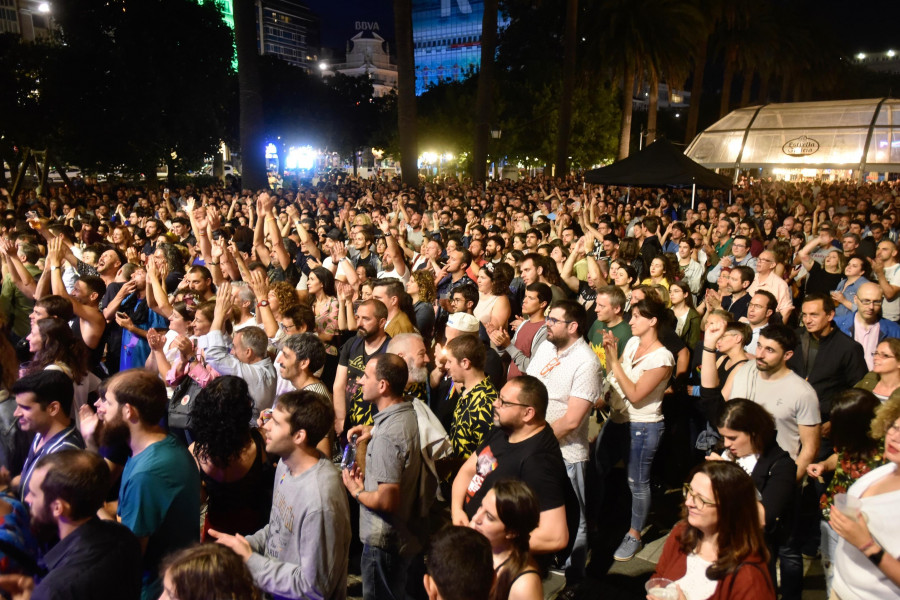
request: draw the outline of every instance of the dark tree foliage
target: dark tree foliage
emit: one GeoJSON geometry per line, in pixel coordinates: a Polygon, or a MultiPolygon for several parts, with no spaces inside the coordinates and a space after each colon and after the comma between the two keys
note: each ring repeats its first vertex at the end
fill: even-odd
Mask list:
{"type": "Polygon", "coordinates": [[[48,148],[63,162],[76,165],[87,171],[105,172],[119,169],[133,173],[155,173],[157,165],[168,163],[170,174],[199,167],[206,158],[214,154],[221,141],[231,141],[235,138],[236,86],[231,64],[233,35],[211,2],[201,5],[191,0],[142,0],[134,3],[121,0],[71,0],[54,3],[54,19],[58,26],[57,38],[48,43],[29,44],[5,38],[0,56],[0,72],[12,74],[13,86],[0,86],[0,102],[15,118],[0,120],[0,132],[4,137],[4,157],[12,146],[48,148]]]}

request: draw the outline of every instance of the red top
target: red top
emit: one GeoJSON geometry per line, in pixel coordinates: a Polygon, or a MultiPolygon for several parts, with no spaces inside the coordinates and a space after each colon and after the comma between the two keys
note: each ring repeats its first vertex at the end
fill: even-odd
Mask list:
{"type": "MultiPolygon", "coordinates": [[[[516,334],[515,347],[523,353],[526,357],[530,358],[533,340],[540,329],[546,321],[542,320],[537,322],[528,321],[523,324],[516,334]]],[[[513,361],[509,366],[508,378],[510,379],[524,374],[513,361]]]]}
{"type": "MultiPolygon", "coordinates": [[[[730,574],[720,580],[715,592],[709,600],[775,600],[775,595],[767,565],[761,561],[760,557],[754,555],[746,559],[739,567],[735,574],[730,574]]],[[[661,577],[674,581],[681,579],[686,573],[687,554],[681,551],[678,538],[687,526],[684,520],[674,527],[667,540],[653,577],[661,577]]]]}

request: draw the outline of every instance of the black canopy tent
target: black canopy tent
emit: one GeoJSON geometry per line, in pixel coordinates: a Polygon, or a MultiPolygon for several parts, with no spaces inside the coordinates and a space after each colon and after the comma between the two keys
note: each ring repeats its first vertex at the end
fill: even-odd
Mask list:
{"type": "Polygon", "coordinates": [[[681,150],[669,142],[661,139],[654,142],[638,153],[606,167],[587,171],[584,178],[587,183],[652,188],[662,187],[679,188],[692,188],[692,207],[696,189],[731,189],[731,182],[729,178],[715,173],[684,155],[681,150]]]}

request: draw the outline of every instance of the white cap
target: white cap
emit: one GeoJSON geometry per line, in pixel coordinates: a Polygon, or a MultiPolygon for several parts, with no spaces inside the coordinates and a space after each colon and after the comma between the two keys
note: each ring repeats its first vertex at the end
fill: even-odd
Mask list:
{"type": "Polygon", "coordinates": [[[464,333],[477,333],[479,330],[479,321],[474,315],[463,312],[458,312],[450,315],[448,319],[447,326],[464,333]]]}

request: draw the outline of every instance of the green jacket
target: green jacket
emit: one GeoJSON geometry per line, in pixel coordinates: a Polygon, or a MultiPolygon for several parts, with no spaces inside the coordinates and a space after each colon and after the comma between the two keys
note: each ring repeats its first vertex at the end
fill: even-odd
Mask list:
{"type": "MultiPolygon", "coordinates": [[[[855,385],[854,388],[861,389],[872,392],[880,380],[880,376],[874,372],[869,372],[864,376],[862,380],[855,385]]],[[[890,401],[896,401],[900,400],[900,388],[896,388],[889,398],[890,401]]]]}
{"type": "MultiPolygon", "coordinates": [[[[16,336],[20,338],[26,337],[30,331],[30,322],[29,318],[34,306],[34,301],[26,297],[15,285],[8,273],[4,278],[0,290],[0,311],[6,315],[9,329],[16,336]]],[[[28,271],[36,280],[40,275],[42,271],[33,265],[25,265],[28,271]]]]}

